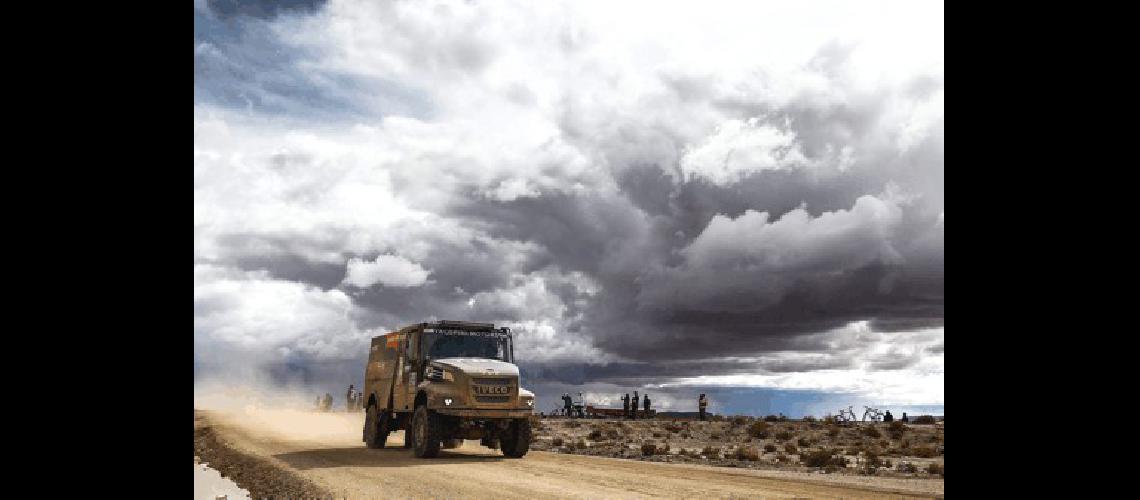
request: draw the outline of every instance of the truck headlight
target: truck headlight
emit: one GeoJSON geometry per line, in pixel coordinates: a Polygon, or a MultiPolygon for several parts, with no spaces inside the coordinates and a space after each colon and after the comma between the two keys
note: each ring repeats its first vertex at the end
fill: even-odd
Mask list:
{"type": "Polygon", "coordinates": [[[527,398],[526,403],[528,407],[533,407],[534,403],[534,400],[532,399],[528,399],[527,398]]]}
{"type": "Polygon", "coordinates": [[[451,405],[453,401],[452,398],[445,398],[443,401],[446,406],[450,406],[451,405]]]}

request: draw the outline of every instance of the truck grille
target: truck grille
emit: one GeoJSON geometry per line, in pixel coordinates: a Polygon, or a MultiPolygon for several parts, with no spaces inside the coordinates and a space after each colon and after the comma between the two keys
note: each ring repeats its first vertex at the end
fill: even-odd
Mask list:
{"type": "Polygon", "coordinates": [[[509,385],[512,379],[508,378],[474,378],[473,382],[478,385],[494,385],[498,386],[505,385],[509,385]]]}
{"type": "Polygon", "coordinates": [[[507,403],[509,400],[509,396],[475,396],[476,401],[480,403],[507,403]]]}

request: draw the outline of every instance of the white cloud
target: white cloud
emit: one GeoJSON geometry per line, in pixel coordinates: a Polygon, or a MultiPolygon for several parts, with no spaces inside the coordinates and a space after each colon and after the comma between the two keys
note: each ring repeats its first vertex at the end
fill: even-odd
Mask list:
{"type": "Polygon", "coordinates": [[[250,365],[262,361],[281,360],[295,354],[321,359],[342,359],[356,357],[374,333],[360,330],[352,319],[356,311],[349,297],[339,290],[323,290],[300,283],[273,279],[263,272],[243,272],[207,265],[195,265],[194,319],[196,357],[213,362],[229,353],[239,353],[250,365]]]}
{"type": "Polygon", "coordinates": [[[399,288],[419,286],[425,283],[430,273],[418,264],[402,257],[394,255],[379,255],[374,261],[370,262],[357,258],[350,259],[347,264],[347,272],[344,283],[361,288],[366,288],[378,284],[386,286],[399,288]]]}
{"type": "Polygon", "coordinates": [[[729,184],[739,179],[745,174],[768,169],[792,168],[807,162],[796,143],[794,132],[786,131],[769,124],[762,123],[755,117],[746,121],[730,120],[722,125],[702,143],[684,154],[680,162],[680,168],[687,177],[704,177],[720,185],[729,184]]]}

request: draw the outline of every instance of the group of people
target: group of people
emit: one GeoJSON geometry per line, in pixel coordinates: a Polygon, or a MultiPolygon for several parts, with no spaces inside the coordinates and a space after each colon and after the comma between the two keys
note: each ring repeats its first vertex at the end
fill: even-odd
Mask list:
{"type": "MultiPolygon", "coordinates": [[[[637,391],[633,391],[632,401],[628,392],[621,398],[623,402],[623,416],[627,419],[637,419],[639,400],[640,397],[637,391]]],[[[643,418],[650,416],[651,401],[647,393],[642,400],[644,409],[643,418]]]]}
{"type": "Polygon", "coordinates": [[[561,398],[563,402],[563,412],[565,416],[582,418],[585,416],[584,409],[585,408],[583,395],[580,391],[575,402],[568,393],[564,393],[561,398]]]}
{"type": "MultiPolygon", "coordinates": [[[[355,390],[354,385],[350,384],[346,396],[346,401],[345,412],[363,411],[363,393],[355,390]]],[[[333,397],[327,392],[322,396],[317,396],[315,406],[318,411],[331,411],[333,406],[333,397]]]]}
{"type": "MultiPolygon", "coordinates": [[[[894,418],[890,411],[891,410],[887,410],[884,415],[883,420],[885,422],[890,422],[894,421],[894,418]]],[[[904,412],[899,420],[904,423],[908,423],[909,419],[906,413],[904,412]]]]}

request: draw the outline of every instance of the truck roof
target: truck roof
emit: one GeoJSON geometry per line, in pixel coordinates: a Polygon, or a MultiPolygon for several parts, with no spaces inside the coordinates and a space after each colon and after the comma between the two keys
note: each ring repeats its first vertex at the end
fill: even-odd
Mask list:
{"type": "Polygon", "coordinates": [[[386,333],[372,338],[377,339],[383,337],[390,336],[411,330],[426,328],[442,328],[463,330],[486,331],[495,329],[493,323],[485,323],[464,321],[446,320],[438,320],[440,321],[417,323],[403,327],[395,331],[386,333]]]}

